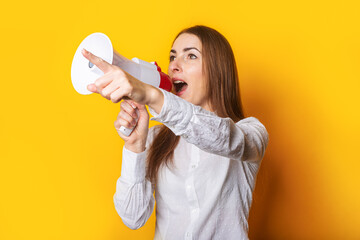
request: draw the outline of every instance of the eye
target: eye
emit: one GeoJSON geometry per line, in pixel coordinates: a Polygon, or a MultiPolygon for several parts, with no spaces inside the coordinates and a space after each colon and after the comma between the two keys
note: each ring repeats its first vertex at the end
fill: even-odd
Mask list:
{"type": "Polygon", "coordinates": [[[188,56],[190,59],[197,59],[197,56],[193,54],[190,53],[188,56]]]}
{"type": "Polygon", "coordinates": [[[171,63],[175,58],[175,56],[173,54],[172,57],[171,55],[169,59],[170,61],[171,63]]]}

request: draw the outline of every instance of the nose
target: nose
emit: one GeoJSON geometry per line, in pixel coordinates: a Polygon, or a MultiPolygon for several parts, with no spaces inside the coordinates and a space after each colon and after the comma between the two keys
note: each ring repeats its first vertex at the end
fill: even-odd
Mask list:
{"type": "Polygon", "coordinates": [[[182,65],[178,58],[175,58],[174,60],[170,62],[169,66],[169,70],[173,73],[177,73],[182,71],[182,65]]]}

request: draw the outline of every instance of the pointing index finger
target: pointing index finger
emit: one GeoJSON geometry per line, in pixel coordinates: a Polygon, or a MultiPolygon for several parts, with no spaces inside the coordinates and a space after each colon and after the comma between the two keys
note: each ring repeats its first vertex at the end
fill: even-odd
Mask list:
{"type": "Polygon", "coordinates": [[[92,63],[98,67],[102,72],[107,73],[110,69],[112,65],[107,62],[101,58],[93,54],[85,49],[82,49],[82,53],[84,57],[90,61],[92,63]]]}

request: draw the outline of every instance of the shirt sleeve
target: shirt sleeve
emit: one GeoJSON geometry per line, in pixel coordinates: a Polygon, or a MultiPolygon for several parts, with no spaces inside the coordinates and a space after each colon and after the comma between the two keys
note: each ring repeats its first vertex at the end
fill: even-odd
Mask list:
{"type": "MultiPolygon", "coordinates": [[[[123,223],[131,229],[137,229],[143,226],[152,214],[154,207],[155,201],[153,193],[154,193],[154,185],[145,178],[146,174],[146,161],[149,138],[148,136],[145,152],[139,153],[135,153],[123,147],[121,174],[116,183],[116,191],[113,197],[115,208],[123,223]]],[[[151,135],[153,128],[149,132],[149,136],[151,135]]]]}
{"type": "Polygon", "coordinates": [[[195,145],[204,151],[226,157],[231,159],[245,161],[259,161],[263,158],[268,142],[268,133],[265,127],[257,118],[253,117],[244,118],[235,124],[231,118],[222,118],[213,113],[191,103],[173,94],[160,89],[164,95],[164,103],[159,114],[149,107],[149,111],[154,117],[151,119],[162,123],[174,132],[175,135],[183,137],[187,142],[195,145]]]}

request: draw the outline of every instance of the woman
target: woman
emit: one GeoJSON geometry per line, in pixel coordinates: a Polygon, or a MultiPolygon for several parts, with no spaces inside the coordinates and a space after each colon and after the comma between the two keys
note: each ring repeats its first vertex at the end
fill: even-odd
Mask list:
{"type": "Polygon", "coordinates": [[[117,67],[110,65],[88,52],[84,52],[84,56],[104,71],[105,75],[87,88],[91,91],[99,93],[104,97],[117,103],[123,98],[129,99],[121,102],[121,110],[115,122],[116,130],[123,126],[130,128],[136,126],[129,138],[118,132],[124,141],[121,175],[117,182],[114,197],[115,208],[125,224],[132,229],[137,229],[143,226],[151,214],[156,200],[156,224],[155,239],[248,239],[248,216],[257,173],[268,143],[268,134],[264,126],[254,117],[244,118],[240,98],[237,70],[233,53],[227,40],[215,30],[204,26],[194,26],[180,32],[174,41],[170,54],[168,73],[172,80],[175,94],[158,89],[139,81],[117,67]],[[148,105],[154,120],[164,123],[148,130],[149,117],[144,105],[148,105]]]}

